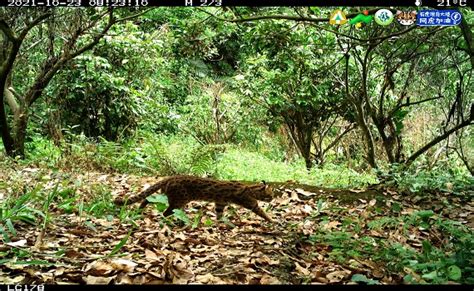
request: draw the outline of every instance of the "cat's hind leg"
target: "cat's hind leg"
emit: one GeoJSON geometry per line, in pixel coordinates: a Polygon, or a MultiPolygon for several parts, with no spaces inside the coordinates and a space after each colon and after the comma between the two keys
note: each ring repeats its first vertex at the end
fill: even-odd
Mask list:
{"type": "Polygon", "coordinates": [[[172,214],[173,214],[173,209],[178,209],[182,208],[186,205],[188,201],[180,200],[176,200],[168,198],[169,206],[167,209],[163,214],[166,217],[172,214]]]}

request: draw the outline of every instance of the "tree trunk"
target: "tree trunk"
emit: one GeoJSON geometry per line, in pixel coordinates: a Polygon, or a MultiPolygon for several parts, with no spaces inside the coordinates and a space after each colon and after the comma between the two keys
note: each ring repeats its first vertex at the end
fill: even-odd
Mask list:
{"type": "Polygon", "coordinates": [[[1,97],[2,97],[0,101],[0,127],[2,138],[3,144],[5,148],[5,150],[8,156],[14,157],[14,141],[10,133],[10,131],[7,120],[4,105],[4,99],[3,92],[2,90],[1,97]]]}
{"type": "Polygon", "coordinates": [[[312,166],[311,151],[312,129],[311,127],[306,129],[296,128],[296,126],[292,131],[292,127],[287,124],[289,131],[292,136],[301,155],[305,161],[305,163],[307,170],[310,170],[312,166]],[[304,131],[306,130],[306,134],[304,131]]]}
{"type": "Polygon", "coordinates": [[[463,35],[465,42],[466,40],[467,47],[466,52],[469,54],[472,67],[474,67],[474,39],[472,31],[469,24],[466,20],[465,17],[465,13],[462,17],[461,22],[459,26],[463,35]]]}
{"type": "MultiPolygon", "coordinates": [[[[346,65],[345,72],[345,78],[346,96],[351,98],[350,99],[352,106],[356,113],[356,121],[360,127],[364,135],[367,148],[367,160],[369,164],[372,168],[377,168],[375,160],[375,149],[373,137],[369,127],[366,120],[364,109],[362,106],[363,102],[362,98],[358,98],[350,94],[349,87],[349,63],[350,55],[346,53],[345,60],[346,58],[345,65],[346,65]]],[[[364,87],[365,89],[365,82],[364,77],[366,73],[364,70],[363,77],[364,87]]],[[[367,92],[364,93],[367,95],[367,92]]]]}
{"type": "Polygon", "coordinates": [[[15,155],[14,144],[14,140],[11,134],[9,126],[5,109],[5,102],[6,98],[4,89],[7,79],[8,72],[1,70],[0,73],[0,88],[3,88],[0,91],[0,129],[3,143],[6,152],[8,156],[14,157],[15,155]]]}
{"type": "Polygon", "coordinates": [[[29,117],[29,112],[27,106],[22,106],[19,113],[18,118],[14,120],[14,156],[19,156],[23,159],[25,156],[25,142],[29,117]]]}
{"type": "Polygon", "coordinates": [[[377,165],[375,159],[375,149],[373,137],[365,119],[365,115],[362,107],[361,104],[356,101],[357,102],[354,102],[357,112],[357,116],[356,118],[357,122],[361,129],[364,135],[366,143],[367,149],[367,161],[372,168],[377,168],[377,165]]]}
{"type": "Polygon", "coordinates": [[[306,168],[308,171],[311,170],[312,166],[312,162],[310,157],[304,157],[305,161],[305,164],[306,168]]]}
{"type": "Polygon", "coordinates": [[[381,137],[383,146],[387,156],[388,160],[390,163],[394,163],[395,159],[393,153],[393,141],[390,137],[386,135],[385,130],[385,124],[383,124],[383,121],[375,120],[374,120],[379,133],[381,137]]]}
{"type": "Polygon", "coordinates": [[[306,129],[306,137],[303,141],[302,148],[302,152],[305,162],[306,168],[308,171],[310,170],[312,166],[311,151],[312,129],[311,127],[306,129]]]}

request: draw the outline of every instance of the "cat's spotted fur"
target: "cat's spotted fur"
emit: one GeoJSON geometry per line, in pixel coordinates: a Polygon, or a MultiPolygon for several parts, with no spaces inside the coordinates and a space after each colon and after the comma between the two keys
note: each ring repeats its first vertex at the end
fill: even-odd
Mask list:
{"type": "Polygon", "coordinates": [[[217,218],[221,217],[224,209],[227,204],[232,203],[245,207],[268,221],[272,221],[258,205],[258,200],[265,201],[271,201],[273,197],[273,192],[272,188],[264,183],[249,185],[240,182],[232,181],[223,181],[193,176],[179,175],[177,176],[171,176],[164,179],[149,187],[138,195],[127,200],[118,199],[114,202],[119,205],[130,204],[142,201],[140,208],[144,207],[149,203],[146,198],[159,190],[168,197],[169,207],[164,213],[165,217],[171,214],[173,209],[184,207],[188,202],[200,200],[215,202],[217,218]]]}

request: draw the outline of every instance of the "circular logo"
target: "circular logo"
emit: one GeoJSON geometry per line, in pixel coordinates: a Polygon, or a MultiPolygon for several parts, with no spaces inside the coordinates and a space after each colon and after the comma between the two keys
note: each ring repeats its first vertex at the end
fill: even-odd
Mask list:
{"type": "Polygon", "coordinates": [[[460,13],[458,12],[453,12],[451,15],[451,19],[455,21],[457,23],[459,20],[459,23],[462,17],[460,13]]]}
{"type": "Polygon", "coordinates": [[[390,10],[386,9],[380,9],[375,13],[374,18],[376,23],[382,26],[386,26],[392,23],[394,19],[394,15],[393,14],[390,10]]]}

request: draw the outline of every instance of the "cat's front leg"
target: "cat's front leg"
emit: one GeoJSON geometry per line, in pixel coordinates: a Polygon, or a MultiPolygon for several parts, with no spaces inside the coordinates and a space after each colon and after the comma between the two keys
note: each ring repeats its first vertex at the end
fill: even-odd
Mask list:
{"type": "Polygon", "coordinates": [[[220,220],[222,217],[225,206],[226,208],[226,203],[218,202],[215,203],[215,208],[217,219],[218,220],[220,220]]]}

